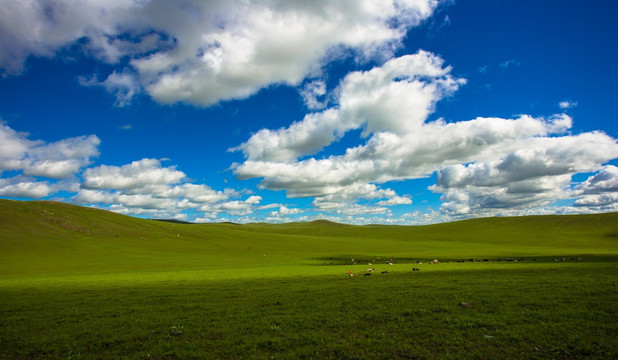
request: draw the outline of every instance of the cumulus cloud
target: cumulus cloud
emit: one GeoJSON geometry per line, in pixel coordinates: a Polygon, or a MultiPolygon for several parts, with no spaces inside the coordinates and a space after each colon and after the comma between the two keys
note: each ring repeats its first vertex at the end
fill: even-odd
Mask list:
{"type": "Polygon", "coordinates": [[[253,213],[257,208],[262,199],[260,196],[253,195],[244,200],[235,200],[210,204],[205,204],[200,207],[199,210],[204,213],[206,219],[216,218],[218,214],[224,213],[234,216],[245,216],[253,213]]]}
{"type": "MultiPolygon", "coordinates": [[[[492,209],[520,210],[526,208],[546,206],[557,200],[570,198],[575,195],[570,186],[572,174],[593,171],[601,168],[602,164],[618,156],[618,145],[615,140],[602,133],[585,133],[575,136],[534,138],[522,143],[521,148],[503,155],[500,159],[487,162],[478,161],[467,165],[459,164],[441,168],[438,172],[437,184],[429,189],[444,194],[442,211],[454,215],[481,214],[492,209]]],[[[602,189],[606,180],[600,179],[609,179],[610,189],[612,168],[608,166],[603,172],[578,186],[580,193],[593,193],[596,188],[602,189]]],[[[583,204],[583,200],[577,200],[576,205],[583,204]]]]}
{"type": "MultiPolygon", "coordinates": [[[[261,187],[274,190],[285,190],[290,197],[315,197],[314,206],[319,210],[355,212],[355,205],[368,206],[356,202],[365,198],[361,190],[364,186],[427,177],[438,171],[438,183],[430,189],[442,194],[442,212],[454,216],[490,214],[501,208],[505,212],[547,205],[556,200],[571,197],[570,180],[573,173],[597,171],[602,165],[618,156],[618,146],[616,140],[601,132],[591,132],[574,135],[567,134],[572,126],[572,118],[563,113],[541,118],[523,115],[511,119],[497,118],[483,118],[447,123],[443,120],[427,121],[437,102],[457,90],[465,81],[452,76],[450,67],[444,66],[442,59],[427,51],[390,60],[372,70],[348,74],[336,88],[333,107],[306,115],[304,119],[279,130],[261,129],[247,141],[234,149],[244,152],[247,161],[234,168],[239,179],[262,178],[261,187]],[[311,157],[352,130],[362,130],[360,145],[350,147],[342,154],[335,154],[325,157],[311,157]]],[[[369,212],[385,212],[382,206],[408,202],[407,197],[393,194],[387,198],[370,204],[374,209],[362,209],[369,212]]]]}
{"type": "Polygon", "coordinates": [[[230,150],[241,150],[250,161],[292,161],[301,156],[314,154],[340,138],[349,130],[364,128],[364,136],[377,132],[412,133],[418,129],[433,110],[437,101],[457,90],[464,80],[455,78],[450,75],[451,67],[443,67],[443,60],[430,53],[421,51],[416,54],[404,56],[390,60],[381,66],[368,71],[349,73],[335,91],[337,106],[321,112],[310,113],[301,121],[296,122],[287,128],[276,130],[263,129],[256,133],[245,143],[230,150]]]}
{"type": "Polygon", "coordinates": [[[17,177],[5,179],[0,178],[0,196],[20,198],[41,198],[46,197],[54,191],[53,187],[48,181],[37,181],[31,178],[17,177]]]}
{"type": "Polygon", "coordinates": [[[591,176],[585,181],[579,184],[575,188],[575,192],[577,196],[574,206],[581,209],[583,208],[597,211],[601,210],[610,211],[618,211],[618,167],[611,165],[607,165],[597,173],[591,176]]]}
{"type": "Polygon", "coordinates": [[[595,175],[589,177],[588,179],[577,186],[578,191],[584,194],[598,194],[608,192],[618,192],[618,167],[611,165],[607,165],[595,175]]]}
{"type": "Polygon", "coordinates": [[[123,166],[110,166],[104,165],[97,167],[84,170],[82,188],[87,189],[135,189],[144,188],[150,186],[174,184],[179,182],[187,176],[182,172],[177,170],[173,167],[162,167],[159,159],[142,159],[123,166]]]}
{"type": "Polygon", "coordinates": [[[29,140],[29,134],[16,131],[0,121],[0,175],[5,171],[11,171],[18,175],[7,178],[0,178],[0,196],[23,198],[42,198],[50,196],[60,191],[75,191],[75,177],[85,167],[92,163],[92,158],[99,156],[98,147],[100,140],[95,135],[83,136],[64,139],[54,142],[46,142],[42,140],[29,140]]]}
{"type": "MultiPolygon", "coordinates": [[[[244,98],[271,84],[299,85],[308,74],[317,74],[324,63],[349,49],[360,59],[390,57],[398,47],[407,30],[430,16],[438,4],[439,0],[354,0],[295,2],[277,0],[268,2],[235,0],[231,1],[120,1],[26,0],[2,2],[0,14],[0,67],[7,74],[20,74],[28,56],[53,56],[59,49],[77,44],[88,54],[106,63],[130,63],[131,72],[136,73],[140,85],[156,100],[163,103],[185,102],[205,106],[224,100],[244,98]]],[[[132,96],[131,89],[137,89],[133,80],[123,75],[126,68],[100,84],[117,95],[120,105],[132,96]]]]}
{"type": "Polygon", "coordinates": [[[403,205],[407,205],[412,204],[412,199],[406,196],[394,196],[394,197],[384,200],[377,202],[376,205],[381,206],[388,206],[403,205]]]}
{"type": "Polygon", "coordinates": [[[44,198],[52,196],[62,191],[74,193],[71,199],[74,203],[99,206],[128,215],[148,215],[152,217],[187,218],[185,210],[198,211],[203,207],[212,214],[207,205],[211,205],[217,210],[214,214],[246,215],[256,210],[262,198],[254,195],[242,201],[229,199],[235,197],[239,197],[240,193],[232,189],[218,191],[204,184],[197,184],[189,182],[185,173],[173,166],[164,166],[159,159],[143,159],[119,166],[103,165],[87,168],[91,163],[91,158],[98,156],[98,147],[100,140],[94,135],[63,139],[55,142],[46,142],[42,140],[30,140],[27,133],[17,132],[0,121],[0,171],[8,171],[16,176],[0,178],[0,196],[20,198],[44,198]]]}
{"type": "MultiPolygon", "coordinates": [[[[129,209],[136,211],[158,210],[166,210],[178,214],[186,209],[196,209],[205,204],[212,204],[221,202],[239,194],[233,190],[217,191],[204,184],[195,184],[186,182],[186,174],[172,166],[164,167],[159,159],[143,159],[121,166],[111,166],[103,165],[85,170],[80,190],[73,199],[74,202],[84,204],[94,204],[113,205],[125,212],[129,209]]],[[[259,202],[254,196],[246,200],[250,203],[259,202]]]]}
{"type": "Polygon", "coordinates": [[[304,210],[297,208],[290,208],[284,205],[280,205],[278,211],[273,211],[268,214],[265,219],[268,222],[274,222],[281,223],[285,222],[298,221],[298,217],[291,217],[294,215],[300,214],[304,212],[304,210]]]}
{"type": "Polygon", "coordinates": [[[99,156],[98,147],[100,143],[99,138],[93,135],[63,139],[55,142],[47,143],[41,140],[29,140],[26,133],[17,132],[0,121],[0,173],[4,170],[20,171],[26,175],[56,179],[64,179],[72,176],[91,163],[91,158],[99,156]]]}

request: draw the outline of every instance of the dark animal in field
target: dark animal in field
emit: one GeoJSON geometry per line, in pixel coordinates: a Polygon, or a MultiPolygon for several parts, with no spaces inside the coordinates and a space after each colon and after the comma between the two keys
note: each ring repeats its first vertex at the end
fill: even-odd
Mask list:
{"type": "Polygon", "coordinates": [[[412,268],[413,271],[420,271],[420,269],[416,268],[412,268]]]}
{"type": "Polygon", "coordinates": [[[365,273],[364,276],[370,276],[373,274],[369,273],[365,273]]]}
{"type": "Polygon", "coordinates": [[[381,274],[386,274],[389,272],[387,271],[382,271],[381,274]]]}

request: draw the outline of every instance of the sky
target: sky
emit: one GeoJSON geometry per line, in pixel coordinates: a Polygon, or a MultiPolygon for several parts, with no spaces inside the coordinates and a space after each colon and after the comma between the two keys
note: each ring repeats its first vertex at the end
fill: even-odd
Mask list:
{"type": "Polygon", "coordinates": [[[618,6],[613,0],[578,1],[420,0],[185,0],[4,0],[0,2],[0,199],[51,200],[105,209],[132,216],[202,222],[285,222],[323,219],[352,224],[425,224],[479,217],[618,212],[618,65],[618,23],[614,19],[618,6]]]}

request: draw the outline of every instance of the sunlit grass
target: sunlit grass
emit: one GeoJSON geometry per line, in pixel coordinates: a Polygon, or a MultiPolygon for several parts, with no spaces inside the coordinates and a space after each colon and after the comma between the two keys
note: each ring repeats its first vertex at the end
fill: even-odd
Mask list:
{"type": "Polygon", "coordinates": [[[539,359],[614,358],[617,352],[616,290],[618,217],[614,214],[589,216],[486,219],[422,227],[358,227],[324,223],[272,225],[182,225],[142,220],[60,204],[0,202],[0,359],[51,358],[116,358],[139,359],[235,358],[378,359],[415,358],[535,358],[539,359]],[[376,268],[371,276],[363,276],[369,268],[376,268]]]}

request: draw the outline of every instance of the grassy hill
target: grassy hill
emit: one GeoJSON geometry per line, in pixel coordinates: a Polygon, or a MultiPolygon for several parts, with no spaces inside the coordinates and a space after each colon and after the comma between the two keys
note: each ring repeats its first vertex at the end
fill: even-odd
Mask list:
{"type": "MultiPolygon", "coordinates": [[[[136,271],[163,271],[205,269],[233,269],[270,268],[273,274],[292,274],[295,270],[291,266],[322,265],[346,263],[351,259],[377,262],[377,257],[405,261],[414,260],[529,256],[546,257],[592,254],[618,255],[618,213],[591,215],[487,218],[424,226],[352,226],[323,221],[281,224],[186,224],[139,219],[106,211],[55,202],[39,201],[28,202],[0,200],[0,278],[62,274],[114,273],[136,271]]],[[[234,276],[244,276],[241,270],[234,276]]]]}
{"type": "Polygon", "coordinates": [[[0,359],[459,359],[464,358],[495,359],[609,359],[618,357],[618,324],[616,320],[618,253],[618,214],[477,219],[425,226],[352,226],[323,221],[283,224],[191,224],[139,219],[100,210],[52,202],[0,201],[0,359]],[[506,257],[526,259],[518,262],[495,261],[506,257]],[[441,264],[428,265],[428,260],[438,258],[441,264]],[[493,261],[459,262],[471,258],[493,261]],[[346,275],[352,269],[356,277],[346,275]]]}

